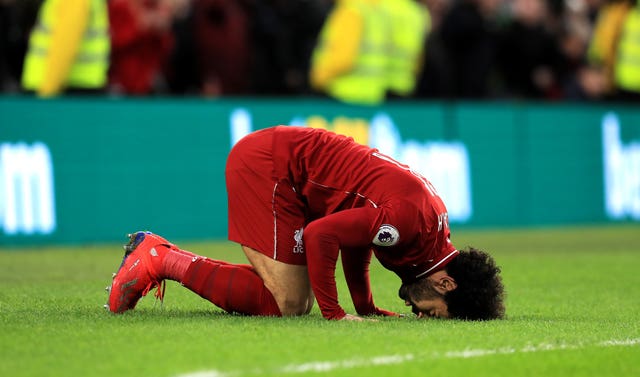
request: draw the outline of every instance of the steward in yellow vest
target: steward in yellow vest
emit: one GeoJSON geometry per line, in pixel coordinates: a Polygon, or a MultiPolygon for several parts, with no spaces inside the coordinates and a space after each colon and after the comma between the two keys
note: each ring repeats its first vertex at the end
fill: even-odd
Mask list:
{"type": "Polygon", "coordinates": [[[630,1],[626,0],[611,1],[603,5],[598,11],[597,17],[589,44],[587,57],[591,66],[595,68],[602,76],[604,80],[603,94],[611,94],[615,88],[614,72],[616,60],[616,51],[622,28],[627,15],[632,5],[630,1]]]}
{"type": "Polygon", "coordinates": [[[427,33],[430,28],[430,16],[426,7],[414,0],[383,0],[382,4],[390,22],[391,37],[388,49],[388,90],[393,95],[406,97],[413,93],[423,58],[423,54],[427,33]]]}
{"type": "Polygon", "coordinates": [[[633,94],[640,95],[640,1],[635,6],[630,9],[623,24],[617,50],[617,57],[614,69],[614,79],[616,86],[619,90],[633,94]]]}
{"type": "Polygon", "coordinates": [[[384,0],[337,0],[320,33],[319,40],[312,57],[310,75],[311,86],[316,90],[325,93],[329,96],[343,102],[364,105],[377,105],[385,100],[387,85],[387,60],[385,48],[388,44],[389,35],[387,21],[379,3],[384,0]]]}
{"type": "Polygon", "coordinates": [[[37,22],[30,35],[29,46],[25,59],[22,78],[23,89],[35,92],[38,96],[45,97],[54,96],[68,89],[99,90],[106,87],[110,48],[109,23],[106,0],[44,0],[39,11],[37,22]]]}

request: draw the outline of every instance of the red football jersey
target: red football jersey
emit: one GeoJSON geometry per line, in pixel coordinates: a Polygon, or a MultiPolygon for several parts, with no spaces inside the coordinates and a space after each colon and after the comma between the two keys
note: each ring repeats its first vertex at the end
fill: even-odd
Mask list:
{"type": "Polygon", "coordinates": [[[374,314],[376,310],[369,287],[368,266],[372,251],[384,267],[394,272],[405,282],[410,282],[444,267],[458,252],[451,243],[447,212],[444,204],[431,183],[415,171],[372,148],[357,143],[351,138],[319,129],[280,126],[274,129],[273,148],[274,172],[276,176],[287,178],[306,204],[308,222],[304,230],[303,237],[311,283],[323,315],[327,318],[342,318],[345,314],[338,303],[335,282],[335,268],[340,249],[346,278],[358,314],[374,314]]]}

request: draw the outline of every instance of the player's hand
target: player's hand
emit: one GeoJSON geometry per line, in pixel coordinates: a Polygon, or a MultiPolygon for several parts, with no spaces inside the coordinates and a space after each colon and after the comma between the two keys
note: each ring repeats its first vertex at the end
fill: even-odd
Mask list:
{"type": "Polygon", "coordinates": [[[385,316],[396,317],[400,317],[403,315],[383,309],[377,307],[376,306],[374,315],[385,316]]]}
{"type": "Polygon", "coordinates": [[[342,321],[361,321],[359,322],[366,321],[371,321],[376,322],[376,320],[371,318],[365,318],[350,314],[346,314],[341,320],[342,321]]]}

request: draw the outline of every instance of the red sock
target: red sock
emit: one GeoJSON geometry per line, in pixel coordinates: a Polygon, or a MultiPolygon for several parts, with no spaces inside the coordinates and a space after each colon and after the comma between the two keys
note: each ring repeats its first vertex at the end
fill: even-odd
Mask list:
{"type": "MultiPolygon", "coordinates": [[[[162,260],[162,277],[168,279],[180,282],[182,281],[190,265],[197,259],[204,258],[186,250],[178,249],[176,246],[171,248],[167,248],[162,260]]],[[[234,264],[223,261],[213,260],[212,261],[222,265],[233,265],[253,271],[253,267],[248,264],[234,264]]]]}
{"type": "Polygon", "coordinates": [[[177,247],[169,249],[162,259],[162,274],[164,278],[176,281],[181,281],[193,259],[198,257],[194,253],[179,249],[177,247]]]}
{"type": "MultiPolygon", "coordinates": [[[[272,294],[265,286],[262,280],[250,265],[238,265],[193,255],[189,259],[189,264],[178,280],[186,287],[217,306],[228,312],[250,315],[271,316],[281,316],[281,313],[272,294]]],[[[184,266],[181,262],[176,265],[184,266]]]]}

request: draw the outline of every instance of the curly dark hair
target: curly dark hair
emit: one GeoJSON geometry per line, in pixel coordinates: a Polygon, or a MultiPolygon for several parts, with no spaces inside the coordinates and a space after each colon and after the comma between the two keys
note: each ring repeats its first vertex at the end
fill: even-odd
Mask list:
{"type": "Polygon", "coordinates": [[[487,320],[503,318],[505,312],[504,301],[505,293],[500,274],[501,270],[490,255],[480,250],[471,247],[467,250],[460,250],[460,254],[448,263],[444,270],[457,282],[457,288],[444,294],[444,299],[448,306],[448,311],[452,318],[471,320],[487,320]]]}

